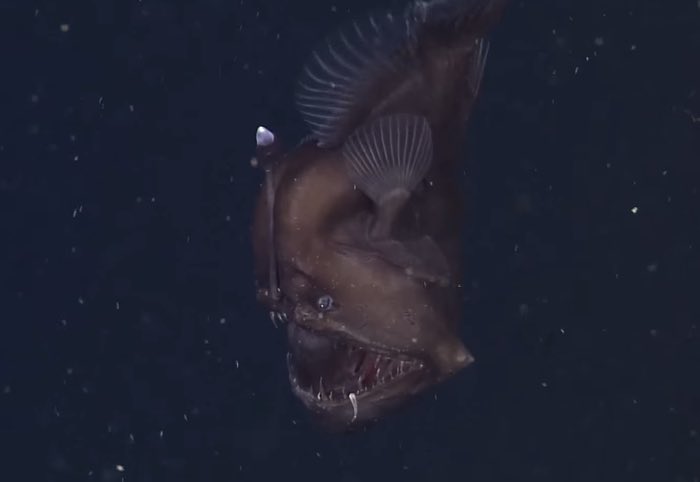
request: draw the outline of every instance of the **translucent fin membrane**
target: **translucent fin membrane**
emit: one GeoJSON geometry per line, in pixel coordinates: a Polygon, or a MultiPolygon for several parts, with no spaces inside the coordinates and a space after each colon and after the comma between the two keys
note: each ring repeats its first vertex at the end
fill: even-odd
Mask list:
{"type": "Polygon", "coordinates": [[[296,99],[298,108],[304,119],[321,144],[332,144],[338,137],[352,109],[359,104],[359,98],[378,77],[396,70],[400,64],[395,53],[403,45],[411,30],[410,23],[404,15],[395,15],[389,12],[368,17],[364,22],[355,21],[339,31],[314,52],[304,69],[298,83],[296,99]]]}
{"type": "Polygon", "coordinates": [[[356,130],[349,138],[343,148],[347,168],[353,182],[377,204],[386,196],[398,190],[411,192],[425,176],[432,162],[432,137],[429,123],[424,117],[405,114],[379,117],[371,123],[356,130]]]}

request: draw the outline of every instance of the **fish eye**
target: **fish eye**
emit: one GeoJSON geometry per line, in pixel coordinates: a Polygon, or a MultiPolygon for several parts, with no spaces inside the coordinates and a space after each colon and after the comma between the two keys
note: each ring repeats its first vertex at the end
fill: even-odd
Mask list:
{"type": "Polygon", "coordinates": [[[327,311],[333,308],[333,298],[329,295],[324,295],[320,297],[319,297],[317,301],[317,306],[319,310],[323,311],[327,311]]]}

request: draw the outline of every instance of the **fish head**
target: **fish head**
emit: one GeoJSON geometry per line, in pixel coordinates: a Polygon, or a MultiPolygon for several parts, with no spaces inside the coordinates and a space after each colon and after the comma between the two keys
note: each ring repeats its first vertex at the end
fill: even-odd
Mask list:
{"type": "Polygon", "coordinates": [[[456,334],[452,321],[455,317],[452,288],[433,284],[414,277],[377,253],[326,240],[324,249],[315,246],[313,262],[299,263],[303,258],[296,256],[297,265],[292,267],[288,278],[281,283],[284,298],[289,300],[287,333],[289,342],[288,365],[290,382],[297,397],[327,425],[343,428],[359,425],[374,420],[426,388],[443,380],[471,363],[473,359],[456,334]]]}

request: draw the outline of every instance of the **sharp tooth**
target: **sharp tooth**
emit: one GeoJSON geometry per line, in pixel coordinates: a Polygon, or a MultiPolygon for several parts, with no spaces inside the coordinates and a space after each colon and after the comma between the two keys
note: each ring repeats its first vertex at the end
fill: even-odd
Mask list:
{"type": "Polygon", "coordinates": [[[319,382],[319,394],[323,393],[324,395],[325,393],[325,392],[323,388],[323,382],[322,377],[320,377],[319,382]]]}
{"type": "Polygon", "coordinates": [[[270,311],[269,316],[270,314],[270,319],[276,329],[278,327],[275,320],[275,313],[274,311],[270,311]]]}
{"type": "Polygon", "coordinates": [[[403,373],[405,363],[404,361],[400,361],[399,366],[399,373],[403,373]]]}
{"type": "Polygon", "coordinates": [[[358,411],[358,405],[355,393],[351,393],[350,392],[349,397],[353,410],[353,417],[351,421],[352,422],[353,422],[357,419],[358,411]]]}

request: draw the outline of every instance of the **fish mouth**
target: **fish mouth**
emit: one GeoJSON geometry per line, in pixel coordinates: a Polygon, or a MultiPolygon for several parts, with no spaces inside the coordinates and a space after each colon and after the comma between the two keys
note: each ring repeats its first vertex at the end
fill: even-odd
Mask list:
{"type": "Polygon", "coordinates": [[[320,415],[332,425],[348,426],[376,419],[384,412],[429,385],[430,373],[427,363],[419,358],[404,353],[367,346],[346,336],[316,332],[291,323],[289,327],[290,351],[287,355],[287,361],[290,383],[295,394],[310,410],[320,415]]]}

